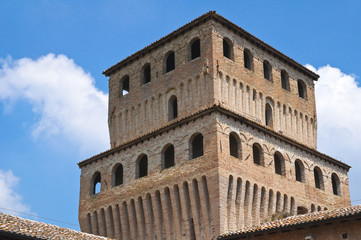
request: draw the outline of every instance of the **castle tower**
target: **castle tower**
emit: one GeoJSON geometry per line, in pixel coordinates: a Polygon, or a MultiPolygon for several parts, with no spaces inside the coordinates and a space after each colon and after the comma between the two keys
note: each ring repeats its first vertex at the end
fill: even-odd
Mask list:
{"type": "Polygon", "coordinates": [[[291,215],[336,208],[350,205],[350,200],[347,174],[349,166],[316,150],[317,130],[314,84],[319,76],[216,13],[209,12],[196,19],[104,71],[109,78],[109,126],[111,149],[78,163],[81,170],[81,181],[79,211],[79,220],[82,231],[118,239],[215,239],[220,234],[267,221],[277,215],[291,215]]]}

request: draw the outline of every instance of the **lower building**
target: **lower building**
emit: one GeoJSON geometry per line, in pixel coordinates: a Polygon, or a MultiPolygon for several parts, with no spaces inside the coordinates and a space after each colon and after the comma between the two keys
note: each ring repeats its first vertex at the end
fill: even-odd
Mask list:
{"type": "Polygon", "coordinates": [[[105,240],[109,238],[94,235],[77,231],[70,229],[57,226],[27,219],[26,219],[8,214],[0,213],[0,240],[71,240],[105,240]]]}
{"type": "Polygon", "coordinates": [[[220,240],[238,240],[245,239],[249,240],[253,239],[262,240],[313,240],[336,240],[343,239],[356,240],[361,239],[361,205],[331,210],[318,212],[301,215],[293,216],[282,219],[264,223],[260,225],[254,226],[237,231],[223,234],[216,239],[220,240]]]}

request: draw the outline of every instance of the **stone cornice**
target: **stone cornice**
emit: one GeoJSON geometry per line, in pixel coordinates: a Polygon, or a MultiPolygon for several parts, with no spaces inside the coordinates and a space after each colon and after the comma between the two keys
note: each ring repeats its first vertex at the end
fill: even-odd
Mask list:
{"type": "Polygon", "coordinates": [[[280,141],[282,141],[292,146],[302,150],[312,155],[320,158],[323,160],[336,165],[348,171],[352,167],[340,161],[307,146],[295,140],[283,135],[276,132],[274,130],[259,123],[251,120],[220,105],[216,104],[215,105],[207,107],[204,109],[194,113],[187,116],[171,122],[164,126],[147,133],[134,139],[119,146],[109,150],[101,153],[78,163],[79,168],[91,163],[102,159],[110,155],[112,155],[132,146],[143,142],[153,137],[160,135],[165,132],[169,131],[183,125],[209,114],[216,112],[233,118],[236,120],[270,136],[271,136],[280,141]]]}

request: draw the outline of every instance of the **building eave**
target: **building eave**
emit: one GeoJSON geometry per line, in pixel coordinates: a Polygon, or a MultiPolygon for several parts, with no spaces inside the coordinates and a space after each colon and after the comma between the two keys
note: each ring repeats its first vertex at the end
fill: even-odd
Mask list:
{"type": "Polygon", "coordinates": [[[129,56],[123,60],[103,71],[104,76],[109,76],[122,68],[154,50],[166,43],[176,38],[180,35],[192,29],[193,27],[206,22],[209,20],[214,20],[220,23],[226,27],[232,30],[239,35],[257,46],[263,49],[277,58],[285,62],[294,68],[316,81],[320,76],[308,69],[301,64],[277,50],[243,29],[237,25],[228,20],[214,11],[209,11],[208,13],[204,14],[167,35],[163,37],[137,52],[129,56]]]}
{"type": "Polygon", "coordinates": [[[305,145],[295,140],[276,132],[272,129],[252,120],[245,117],[226,108],[219,104],[215,104],[199,111],[177,120],[173,121],[162,127],[138,137],[117,147],[101,153],[78,163],[79,169],[86,165],[99,160],[108,156],[119,152],[122,150],[134,145],[138,144],[163,133],[171,130],[177,127],[204,116],[212,113],[217,112],[233,118],[238,121],[273,137],[281,141],[285,142],[306,152],[322,159],[338,166],[348,171],[351,167],[344,163],[305,145]]]}

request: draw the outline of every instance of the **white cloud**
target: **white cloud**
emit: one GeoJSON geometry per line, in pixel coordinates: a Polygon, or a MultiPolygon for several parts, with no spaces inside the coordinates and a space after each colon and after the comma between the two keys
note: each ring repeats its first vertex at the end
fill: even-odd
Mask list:
{"type": "Polygon", "coordinates": [[[19,178],[13,175],[12,171],[4,171],[0,169],[0,212],[6,212],[13,215],[19,215],[18,213],[10,212],[4,209],[8,209],[20,212],[28,212],[30,211],[30,207],[24,204],[23,201],[22,197],[15,192],[14,188],[18,185],[19,181],[19,178]]]}
{"type": "Polygon", "coordinates": [[[109,148],[109,141],[107,123],[107,104],[108,96],[94,86],[94,79],[80,67],[74,63],[74,61],[63,55],[48,54],[35,60],[24,58],[17,60],[13,60],[9,58],[0,61],[0,101],[11,103],[23,99],[31,103],[34,111],[41,119],[34,124],[32,133],[35,137],[44,136],[50,136],[59,134],[64,136],[83,151],[87,152],[96,153],[109,148]]]}
{"type": "MultiPolygon", "coordinates": [[[[327,65],[316,70],[313,66],[307,65],[308,68],[316,72],[320,75],[320,79],[316,83],[316,101],[318,124],[318,150],[338,159],[352,166],[349,176],[350,180],[351,195],[354,200],[361,199],[361,190],[360,192],[361,176],[359,173],[361,172],[361,88],[357,83],[355,76],[343,73],[340,69],[327,65]]],[[[356,204],[361,202],[353,202],[356,204]]]]}

